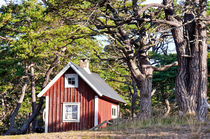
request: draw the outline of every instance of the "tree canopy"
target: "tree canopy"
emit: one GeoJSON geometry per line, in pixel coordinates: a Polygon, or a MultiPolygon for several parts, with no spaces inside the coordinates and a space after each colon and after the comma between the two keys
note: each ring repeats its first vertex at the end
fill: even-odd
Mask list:
{"type": "Polygon", "coordinates": [[[90,58],[90,70],[97,73],[117,92],[125,99],[128,105],[122,105],[122,118],[138,117],[140,120],[150,118],[160,111],[162,116],[169,116],[171,110],[182,115],[189,114],[196,115],[199,120],[205,121],[207,116],[207,88],[210,78],[206,71],[210,71],[210,65],[208,48],[209,36],[209,16],[210,12],[206,0],[180,2],[169,0],[164,0],[161,4],[157,3],[145,4],[137,0],[62,0],[44,0],[40,1],[32,0],[26,0],[19,3],[11,2],[4,6],[0,7],[0,90],[0,103],[2,107],[0,109],[0,133],[15,134],[25,133],[31,122],[34,130],[44,124],[40,115],[43,109],[44,98],[36,98],[36,96],[63,67],[70,61],[79,64],[79,59],[86,57],[90,58]],[[173,44],[175,44],[176,53],[170,53],[168,49],[173,44]],[[99,37],[106,39],[106,44],[100,42],[99,37]]]}

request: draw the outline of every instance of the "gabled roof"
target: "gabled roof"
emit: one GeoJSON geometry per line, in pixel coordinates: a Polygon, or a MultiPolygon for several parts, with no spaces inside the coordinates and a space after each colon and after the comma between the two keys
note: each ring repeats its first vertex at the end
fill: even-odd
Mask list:
{"type": "Polygon", "coordinates": [[[100,97],[104,96],[120,102],[127,103],[109,86],[98,74],[94,73],[89,73],[85,70],[82,68],[71,62],[69,62],[54,78],[38,95],[38,97],[40,97],[56,82],[70,67],[86,82],[100,97]]]}

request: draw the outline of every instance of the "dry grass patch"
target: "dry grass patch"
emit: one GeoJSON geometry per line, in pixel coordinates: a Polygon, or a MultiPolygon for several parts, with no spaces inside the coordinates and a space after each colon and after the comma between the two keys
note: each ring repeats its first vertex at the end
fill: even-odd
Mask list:
{"type": "Polygon", "coordinates": [[[107,139],[123,139],[125,138],[130,139],[140,138],[142,139],[147,138],[145,139],[152,138],[159,138],[163,139],[174,138],[189,139],[210,138],[210,121],[208,118],[207,122],[203,123],[199,122],[195,119],[191,117],[187,117],[179,118],[181,117],[160,118],[156,117],[149,120],[140,121],[138,120],[127,120],[120,124],[116,124],[109,127],[105,128],[100,131],[75,131],[61,132],[53,133],[31,134],[26,135],[8,136],[1,136],[0,139],[67,139],[71,138],[72,139],[90,139],[94,138],[107,139]]]}

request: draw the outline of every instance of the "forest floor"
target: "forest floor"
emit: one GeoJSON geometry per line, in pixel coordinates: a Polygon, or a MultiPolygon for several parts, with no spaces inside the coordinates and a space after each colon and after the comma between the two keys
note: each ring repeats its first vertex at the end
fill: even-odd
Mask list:
{"type": "Polygon", "coordinates": [[[171,139],[200,139],[198,138],[205,139],[209,139],[210,137],[210,121],[208,118],[207,122],[203,123],[198,122],[195,120],[188,118],[190,119],[185,119],[185,121],[178,119],[174,120],[168,119],[161,120],[161,121],[157,119],[155,121],[154,119],[149,121],[140,122],[134,121],[127,121],[123,123],[114,125],[104,129],[100,131],[74,131],[51,133],[42,133],[38,134],[38,133],[24,135],[8,136],[0,136],[0,139],[66,139],[71,138],[75,139],[98,138],[103,139],[103,138],[107,139],[111,138],[116,139],[133,139],[139,138],[144,139],[144,138],[148,139],[152,138],[171,139]]]}

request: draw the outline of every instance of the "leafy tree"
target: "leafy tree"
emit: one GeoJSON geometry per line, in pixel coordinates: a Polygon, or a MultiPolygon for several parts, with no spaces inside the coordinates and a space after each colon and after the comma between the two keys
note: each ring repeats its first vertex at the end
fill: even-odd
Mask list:
{"type": "MultiPolygon", "coordinates": [[[[119,0],[115,1],[110,0],[108,1],[105,0],[101,1],[84,1],[80,3],[74,2],[76,6],[75,10],[83,15],[78,18],[77,22],[90,23],[85,25],[93,30],[108,37],[112,45],[111,49],[117,53],[118,57],[116,60],[123,63],[126,63],[126,67],[128,68],[130,73],[141,91],[140,100],[140,108],[139,118],[145,119],[151,117],[152,110],[151,103],[152,82],[153,70],[163,70],[172,66],[176,65],[178,63],[173,63],[164,67],[157,67],[152,65],[148,54],[148,50],[153,46],[160,42],[164,42],[168,37],[168,35],[164,33],[160,34],[155,34],[155,30],[162,29],[162,28],[152,22],[147,24],[145,21],[151,21],[147,19],[147,17],[156,16],[161,18],[160,14],[155,15],[156,13],[143,14],[147,8],[143,8],[141,4],[135,0],[131,1],[123,1],[119,0]],[[147,38],[148,36],[152,36],[148,39],[147,38]],[[138,8],[142,8],[139,11],[138,8]]],[[[49,10],[56,11],[65,21],[73,22],[76,20],[71,20],[69,17],[70,12],[73,7],[65,3],[72,3],[72,1],[66,0],[64,1],[52,1],[45,2],[49,9],[49,10]]],[[[161,22],[156,20],[155,22],[161,22]]],[[[76,13],[75,15],[79,17],[76,13]]],[[[153,9],[150,10],[153,11],[153,9]]]]}
{"type": "MultiPolygon", "coordinates": [[[[16,107],[11,116],[9,129],[6,134],[10,134],[25,133],[27,130],[31,122],[35,120],[41,109],[44,99],[40,98],[38,104],[37,102],[36,93],[46,86],[50,79],[55,73],[52,69],[62,69],[61,65],[65,65],[69,60],[83,55],[90,56],[92,55],[91,48],[95,48],[96,50],[100,50],[96,42],[90,37],[91,31],[88,29],[79,25],[67,25],[58,17],[56,17],[51,14],[46,12],[46,8],[42,5],[33,0],[25,1],[21,4],[14,4],[12,3],[7,6],[0,7],[1,13],[2,21],[0,34],[5,38],[0,47],[0,53],[5,56],[1,58],[0,62],[1,66],[0,72],[1,76],[0,81],[1,87],[1,91],[8,96],[11,94],[15,95],[15,99],[8,97],[10,100],[8,105],[14,108],[14,101],[18,102],[16,107]],[[15,122],[15,118],[23,118],[19,112],[21,107],[29,108],[32,115],[20,125],[16,129],[15,122]],[[32,108],[25,104],[24,101],[32,101],[32,108]]],[[[35,130],[37,124],[33,122],[33,129],[35,130]]],[[[5,111],[6,107],[1,111],[5,111]]],[[[6,115],[10,114],[5,112],[6,115]]],[[[3,102],[6,106],[5,102],[3,102]]]]}
{"type": "MultiPolygon", "coordinates": [[[[175,81],[177,74],[177,67],[171,67],[171,68],[161,72],[156,72],[154,73],[153,84],[155,91],[153,97],[153,104],[158,110],[159,104],[163,104],[165,106],[166,110],[165,114],[164,115],[165,117],[168,116],[172,108],[173,110],[175,105],[176,107],[175,98],[175,90],[174,92],[175,86],[175,81]]],[[[175,54],[164,55],[152,53],[152,57],[156,63],[163,65],[173,62],[177,60],[175,54]]],[[[163,111],[162,109],[159,111],[163,111]]]]}

